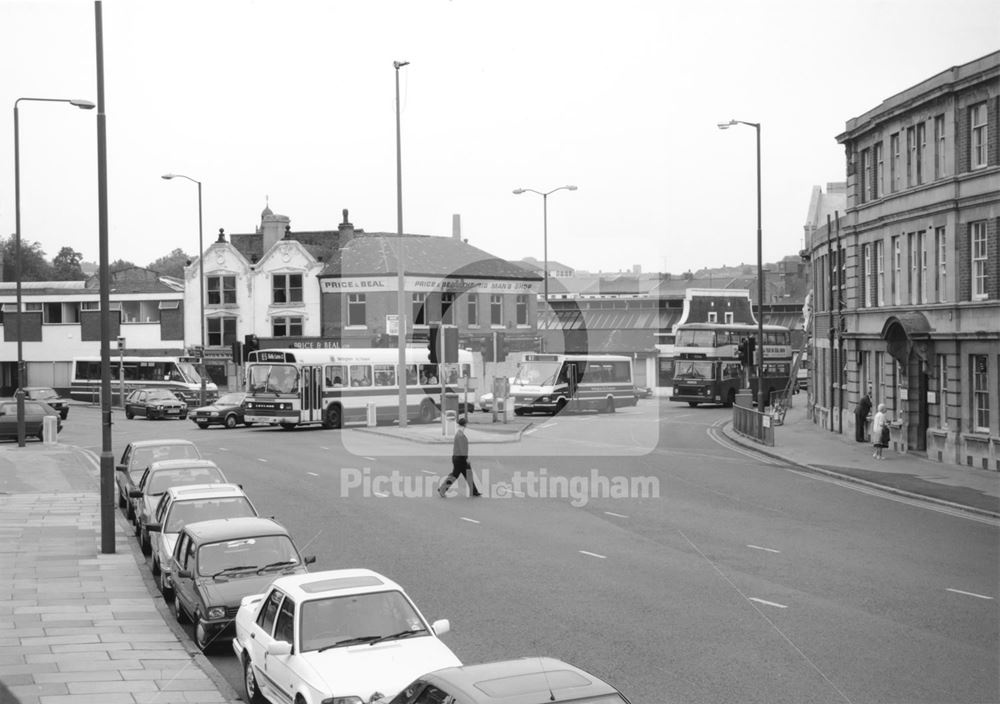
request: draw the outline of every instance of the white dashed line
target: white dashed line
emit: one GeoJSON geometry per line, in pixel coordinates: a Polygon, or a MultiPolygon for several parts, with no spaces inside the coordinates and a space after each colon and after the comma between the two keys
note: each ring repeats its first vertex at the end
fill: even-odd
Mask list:
{"type": "Polygon", "coordinates": [[[377,458],[367,456],[363,456],[364,459],[366,459],[370,461],[375,461],[376,459],[377,458]]]}
{"type": "Polygon", "coordinates": [[[388,498],[389,495],[385,493],[379,492],[373,492],[375,496],[379,497],[380,498],[388,498]]]}
{"type": "Polygon", "coordinates": [[[993,600],[993,597],[956,589],[946,588],[946,591],[952,592],[958,594],[970,596],[981,599],[988,600],[993,600]]]}
{"type": "Polygon", "coordinates": [[[583,550],[578,550],[579,553],[584,555],[601,559],[606,559],[606,556],[591,552],[583,550]]]}
{"type": "Polygon", "coordinates": [[[320,446],[320,449],[325,451],[329,450],[329,448],[325,446],[320,446]]]}
{"type": "Polygon", "coordinates": [[[420,470],[425,474],[432,475],[436,474],[435,472],[428,470],[420,470]]]}
{"type": "Polygon", "coordinates": [[[781,552],[777,549],[773,549],[759,546],[750,544],[749,543],[746,547],[753,549],[760,550],[777,554],[781,552]]]}
{"type": "Polygon", "coordinates": [[[480,521],[466,517],[460,517],[461,520],[475,524],[480,524],[480,521]]]}
{"type": "Polygon", "coordinates": [[[319,476],[317,473],[311,472],[307,472],[307,474],[311,476],[317,477],[319,476]]]}
{"type": "Polygon", "coordinates": [[[777,603],[768,601],[753,597],[746,597],[751,601],[770,606],[783,609],[788,608],[788,606],[777,603]]]}
{"type": "Polygon", "coordinates": [[[611,516],[621,518],[628,518],[628,516],[626,515],[616,513],[608,511],[604,511],[605,514],[611,516]]]}
{"type": "Polygon", "coordinates": [[[531,434],[535,433],[538,429],[539,428],[533,428],[524,432],[524,434],[531,434]]]}
{"type": "Polygon", "coordinates": [[[259,462],[267,463],[269,460],[265,458],[257,458],[259,462]]]}

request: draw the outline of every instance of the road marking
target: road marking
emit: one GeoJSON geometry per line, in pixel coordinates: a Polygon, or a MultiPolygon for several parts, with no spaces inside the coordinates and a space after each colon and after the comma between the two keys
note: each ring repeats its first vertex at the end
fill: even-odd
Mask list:
{"type": "Polygon", "coordinates": [[[428,470],[421,470],[423,473],[431,475],[437,474],[435,472],[428,470]]]}
{"type": "Polygon", "coordinates": [[[257,458],[259,462],[267,463],[269,460],[265,458],[257,458]]]}
{"type": "Polygon", "coordinates": [[[547,428],[552,427],[558,425],[558,423],[553,421],[551,421],[539,426],[542,428],[547,428]]]}
{"type": "Polygon", "coordinates": [[[382,498],[388,498],[389,495],[385,493],[379,492],[373,492],[375,496],[382,498]]]}
{"type": "Polygon", "coordinates": [[[376,457],[362,456],[363,458],[368,460],[371,461],[376,461],[376,457]]]}
{"type": "Polygon", "coordinates": [[[329,448],[325,446],[320,446],[320,449],[323,450],[329,450],[329,448]]]}
{"type": "Polygon", "coordinates": [[[607,515],[612,516],[620,518],[628,518],[628,516],[626,515],[616,513],[608,511],[603,512],[607,515]]]}
{"type": "Polygon", "coordinates": [[[946,588],[946,591],[952,592],[958,594],[970,596],[981,599],[988,600],[993,600],[993,597],[956,589],[946,588]]]}
{"type": "Polygon", "coordinates": [[[753,597],[746,597],[751,601],[770,606],[783,609],[788,608],[788,606],[777,603],[768,601],[753,597]]]}
{"type": "Polygon", "coordinates": [[[535,433],[538,429],[539,428],[533,428],[528,430],[523,434],[531,434],[535,433]]]}
{"type": "Polygon", "coordinates": [[[760,550],[777,554],[781,551],[774,549],[748,544],[747,547],[753,549],[760,550]]]}
{"type": "Polygon", "coordinates": [[[223,447],[219,447],[218,450],[221,451],[228,451],[228,448],[223,447]]]}
{"type": "Polygon", "coordinates": [[[460,517],[461,520],[475,524],[480,524],[480,521],[466,517],[460,517]]]}
{"type": "Polygon", "coordinates": [[[583,550],[579,550],[578,552],[584,555],[593,557],[601,559],[606,559],[606,556],[591,552],[583,550]]]}
{"type": "Polygon", "coordinates": [[[317,473],[311,472],[307,472],[307,474],[311,476],[317,477],[319,476],[317,473]]]}

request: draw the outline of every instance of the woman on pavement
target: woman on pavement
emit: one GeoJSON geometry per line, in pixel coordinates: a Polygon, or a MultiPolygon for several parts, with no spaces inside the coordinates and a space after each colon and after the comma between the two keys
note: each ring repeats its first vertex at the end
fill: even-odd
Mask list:
{"type": "Polygon", "coordinates": [[[886,413],[886,406],[881,402],[877,408],[877,412],[873,418],[872,424],[871,435],[874,449],[872,457],[878,460],[884,459],[883,454],[884,448],[888,446],[889,434],[888,419],[886,413]]]}

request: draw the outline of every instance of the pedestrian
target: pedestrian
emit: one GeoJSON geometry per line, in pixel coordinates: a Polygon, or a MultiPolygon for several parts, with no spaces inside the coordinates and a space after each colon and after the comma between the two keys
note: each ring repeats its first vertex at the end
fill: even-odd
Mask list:
{"type": "Polygon", "coordinates": [[[471,497],[477,497],[482,496],[475,485],[471,465],[468,458],[468,440],[465,434],[466,419],[463,415],[457,420],[458,425],[453,443],[452,466],[452,471],[444,480],[438,490],[439,496],[444,498],[449,488],[460,476],[464,476],[471,491],[471,497]]]}
{"type": "Polygon", "coordinates": [[[884,459],[883,452],[888,445],[889,439],[889,428],[885,405],[881,403],[877,406],[877,411],[873,419],[871,434],[874,451],[873,452],[873,458],[880,460],[884,459]]]}
{"type": "Polygon", "coordinates": [[[865,442],[865,432],[868,422],[868,417],[872,408],[872,404],[870,395],[871,391],[870,387],[861,398],[855,408],[855,433],[857,442],[865,442]]]}

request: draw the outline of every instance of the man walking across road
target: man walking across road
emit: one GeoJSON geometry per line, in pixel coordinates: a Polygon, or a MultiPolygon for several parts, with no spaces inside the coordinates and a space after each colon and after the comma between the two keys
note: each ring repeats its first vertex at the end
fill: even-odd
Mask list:
{"type": "Polygon", "coordinates": [[[448,490],[460,475],[465,477],[466,481],[470,488],[472,497],[478,497],[482,495],[475,486],[474,478],[468,456],[468,440],[465,434],[466,419],[463,415],[457,420],[458,425],[453,443],[452,466],[452,471],[444,480],[438,490],[439,496],[444,498],[448,490]]]}
{"type": "Polygon", "coordinates": [[[857,442],[865,442],[865,433],[868,422],[868,417],[872,408],[871,395],[870,387],[861,398],[855,408],[855,434],[857,442]]]}

